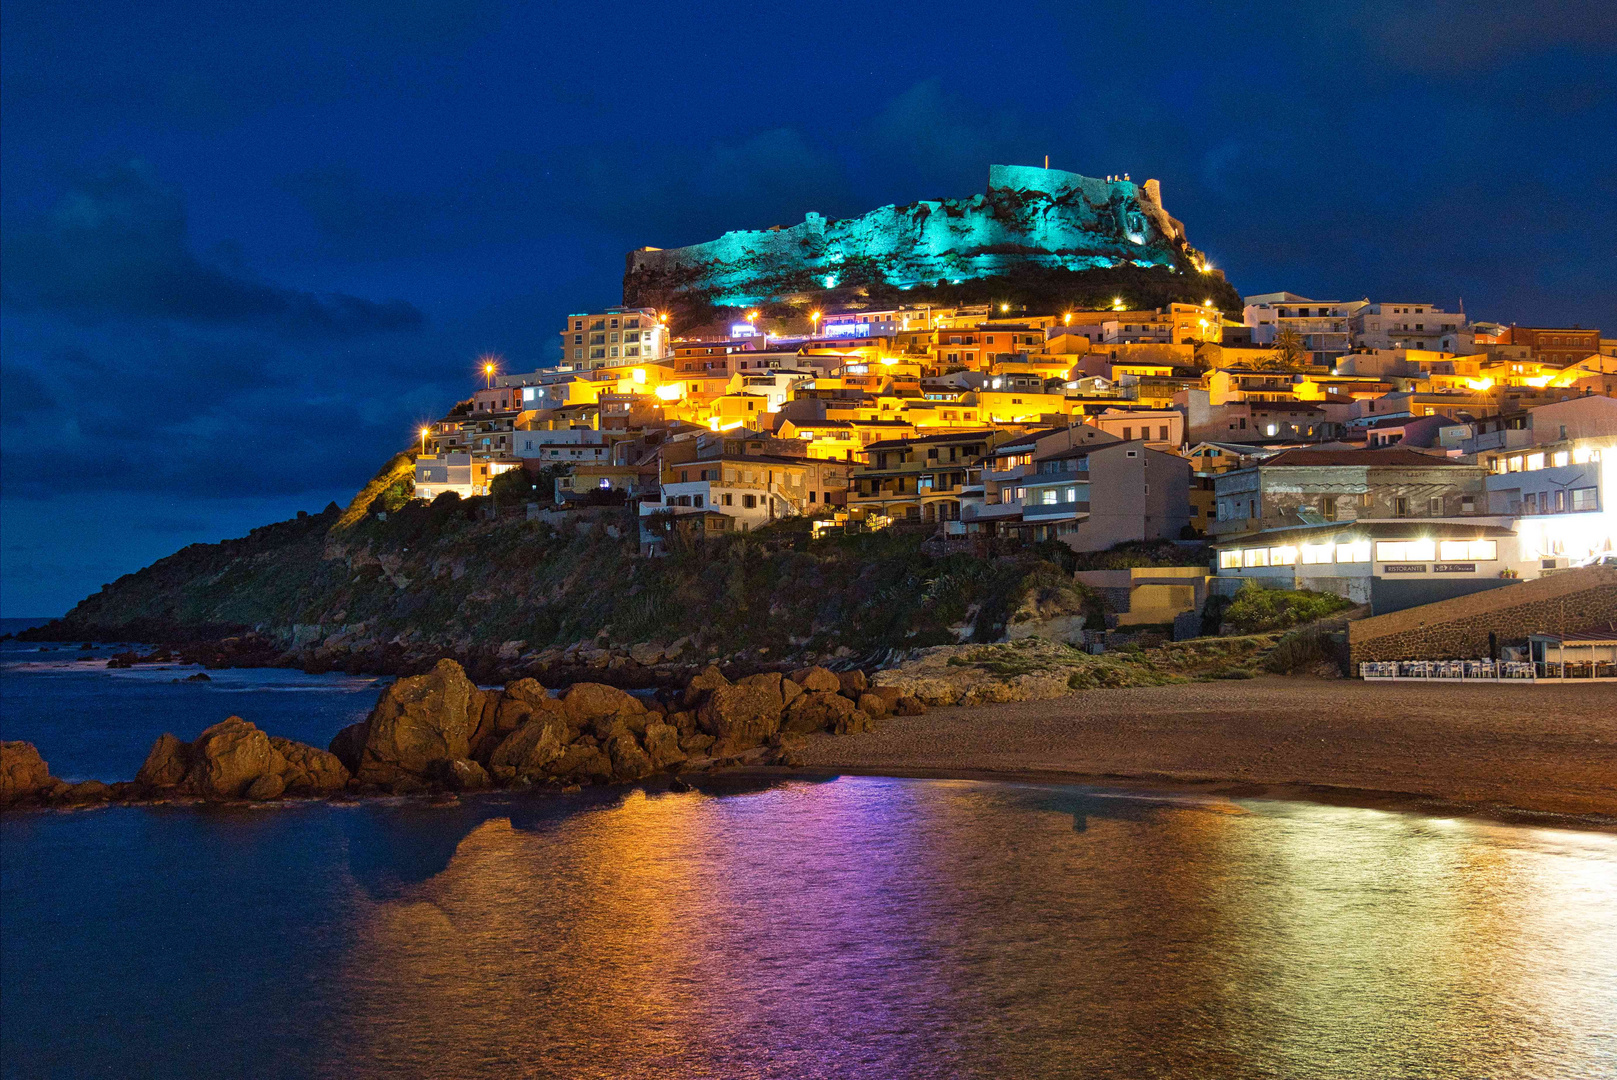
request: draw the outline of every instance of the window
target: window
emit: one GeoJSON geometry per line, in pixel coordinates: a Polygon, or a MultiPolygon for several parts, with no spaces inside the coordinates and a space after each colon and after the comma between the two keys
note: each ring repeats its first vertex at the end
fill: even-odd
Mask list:
{"type": "Polygon", "coordinates": [[[1065,489],[1065,500],[1068,502],[1077,502],[1077,489],[1074,487],[1069,487],[1065,489]]]}
{"type": "Polygon", "coordinates": [[[1271,566],[1287,566],[1295,564],[1297,556],[1297,547],[1287,545],[1269,548],[1269,558],[1271,566]]]}
{"type": "Polygon", "coordinates": [[[1333,545],[1329,544],[1318,545],[1312,544],[1303,544],[1300,550],[1302,563],[1306,565],[1327,564],[1333,562],[1333,545]]]}
{"type": "Polygon", "coordinates": [[[757,504],[757,496],[750,494],[743,495],[743,506],[746,508],[756,508],[757,504]]]}
{"type": "Polygon", "coordinates": [[[1158,437],[1159,441],[1167,441],[1169,437],[1169,427],[1166,425],[1160,425],[1158,431],[1158,437]]]}
{"type": "Polygon", "coordinates": [[[692,503],[693,507],[700,508],[704,506],[704,496],[699,494],[692,496],[692,503]]]}
{"type": "Polygon", "coordinates": [[[1255,548],[1253,549],[1245,549],[1243,553],[1243,566],[1248,568],[1268,566],[1269,548],[1255,548]]]}
{"type": "MultiPolygon", "coordinates": [[[[1124,441],[1132,441],[1132,426],[1124,426],[1122,429],[1122,437],[1124,441]]],[[[1133,456],[1132,452],[1129,456],[1133,456]]]]}
{"type": "Polygon", "coordinates": [[[1458,540],[1439,542],[1439,557],[1444,561],[1494,561],[1497,557],[1497,542],[1490,540],[1458,540]]]}
{"type": "Polygon", "coordinates": [[[1440,496],[1434,496],[1429,499],[1429,514],[1432,516],[1443,516],[1444,512],[1444,499],[1440,496]]]}
{"type": "Polygon", "coordinates": [[[1436,559],[1436,542],[1429,540],[1415,540],[1411,541],[1376,542],[1376,561],[1389,562],[1428,562],[1436,559]]]}
{"type": "Polygon", "coordinates": [[[1219,552],[1219,569],[1241,568],[1242,564],[1242,552],[1236,548],[1219,552]]]}
{"type": "Polygon", "coordinates": [[[1573,489],[1571,493],[1571,508],[1574,512],[1587,511],[1593,511],[1598,509],[1597,489],[1593,487],[1573,489]]]}
{"type": "Polygon", "coordinates": [[[1409,500],[1405,497],[1396,497],[1394,500],[1394,515],[1398,517],[1406,517],[1409,513],[1409,500]]]}
{"type": "Polygon", "coordinates": [[[1529,471],[1534,471],[1543,469],[1545,464],[1545,455],[1541,452],[1527,455],[1525,468],[1529,471]]]}
{"type": "Polygon", "coordinates": [[[1336,562],[1341,563],[1361,563],[1370,562],[1371,546],[1368,540],[1336,544],[1336,562]]]}

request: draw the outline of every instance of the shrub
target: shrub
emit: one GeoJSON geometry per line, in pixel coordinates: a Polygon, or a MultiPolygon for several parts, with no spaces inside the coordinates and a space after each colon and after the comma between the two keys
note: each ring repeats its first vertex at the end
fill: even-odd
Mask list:
{"type": "Polygon", "coordinates": [[[1316,620],[1352,606],[1351,602],[1334,594],[1302,590],[1269,589],[1248,581],[1223,613],[1223,624],[1242,633],[1256,633],[1284,629],[1316,620]]]}
{"type": "Polygon", "coordinates": [[[1338,647],[1332,635],[1318,628],[1308,628],[1285,635],[1263,661],[1264,670],[1277,673],[1290,673],[1311,670],[1324,663],[1340,664],[1338,647]]]}

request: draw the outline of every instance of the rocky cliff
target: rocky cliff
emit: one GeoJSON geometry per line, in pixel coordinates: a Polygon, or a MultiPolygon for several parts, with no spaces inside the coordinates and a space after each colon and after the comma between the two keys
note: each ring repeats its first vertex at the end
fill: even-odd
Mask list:
{"type": "Polygon", "coordinates": [[[1085,271],[1130,267],[1199,271],[1203,259],[1187,242],[1183,225],[1164,210],[1156,180],[1138,184],[1125,179],[1097,179],[1059,170],[992,165],[986,192],[967,199],[925,200],[902,206],[890,205],[851,219],[830,220],[814,212],[792,227],[726,233],[714,241],[673,249],[641,248],[627,256],[625,301],[640,304],[687,294],[724,307],[765,303],[798,294],[866,284],[908,289],[980,279],[1011,277],[1028,270],[1085,271]]]}
{"type": "Polygon", "coordinates": [[[600,508],[559,527],[527,519],[521,508],[444,497],[430,505],[413,503],[386,515],[328,511],[261,528],[240,539],[189,547],[84,599],[60,621],[27,635],[40,640],[133,640],[179,645],[180,657],[211,664],[267,664],[399,674],[427,671],[439,657],[455,657],[481,682],[533,675],[561,683],[587,678],[637,685],[667,684],[714,660],[753,670],[794,661],[876,662],[890,650],[998,637],[1040,574],[1072,592],[1069,578],[1044,561],[1067,550],[1030,550],[994,559],[927,553],[919,537],[873,534],[814,540],[789,526],[688,545],[677,543],[665,558],[637,556],[637,524],[622,509],[600,508]]]}

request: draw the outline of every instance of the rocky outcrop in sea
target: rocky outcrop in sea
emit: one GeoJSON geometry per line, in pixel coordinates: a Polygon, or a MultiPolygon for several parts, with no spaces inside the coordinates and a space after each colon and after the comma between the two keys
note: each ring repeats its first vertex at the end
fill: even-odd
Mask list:
{"type": "Polygon", "coordinates": [[[25,742],[0,743],[0,805],[76,805],[112,801],[266,801],[287,797],[451,794],[488,789],[634,782],[656,774],[746,764],[797,765],[795,749],[808,735],[865,732],[886,715],[919,715],[925,706],[896,688],[872,686],[862,671],[834,672],[823,667],[748,675],[733,682],[714,666],[697,673],[685,686],[644,698],[602,683],[578,682],[555,694],[531,677],[488,691],[477,687],[455,660],[444,659],[424,674],[403,678],[386,687],[368,718],[341,730],[325,750],[268,734],[237,716],[207,728],[191,743],[166,733],[157,739],[134,780],[110,784],[92,780],[72,785],[51,776],[37,749],[25,742]]]}

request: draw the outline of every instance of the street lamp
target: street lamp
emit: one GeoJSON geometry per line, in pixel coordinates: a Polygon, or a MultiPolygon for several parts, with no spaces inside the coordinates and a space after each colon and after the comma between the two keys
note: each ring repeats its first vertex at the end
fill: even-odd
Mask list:
{"type": "Polygon", "coordinates": [[[419,429],[419,434],[421,442],[421,454],[424,455],[426,449],[425,444],[427,436],[429,433],[429,428],[424,426],[419,429]]]}
{"type": "Polygon", "coordinates": [[[813,333],[817,334],[818,323],[821,317],[821,312],[817,310],[810,312],[811,323],[812,322],[813,333]]]}
{"type": "Polygon", "coordinates": [[[483,368],[486,379],[486,388],[491,388],[492,382],[492,376],[496,367],[492,361],[485,361],[483,368]]]}

